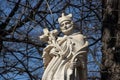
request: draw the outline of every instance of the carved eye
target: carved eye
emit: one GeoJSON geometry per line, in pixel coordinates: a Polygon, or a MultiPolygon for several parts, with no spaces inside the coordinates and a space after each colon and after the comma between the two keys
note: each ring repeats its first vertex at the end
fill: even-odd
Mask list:
{"type": "Polygon", "coordinates": [[[62,27],[65,25],[63,24],[59,25],[62,27]]]}

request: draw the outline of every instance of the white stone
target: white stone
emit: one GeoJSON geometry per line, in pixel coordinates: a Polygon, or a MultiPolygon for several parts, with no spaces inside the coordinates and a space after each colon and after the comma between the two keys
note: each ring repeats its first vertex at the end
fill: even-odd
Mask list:
{"type": "Polygon", "coordinates": [[[70,14],[66,16],[63,14],[62,13],[62,18],[61,16],[58,20],[61,26],[60,25],[61,30],[65,35],[62,37],[57,37],[57,30],[54,30],[50,32],[48,30],[44,29],[44,33],[46,33],[39,37],[43,41],[48,42],[48,45],[45,49],[44,47],[43,56],[44,66],[45,70],[43,75],[42,80],[87,80],[87,53],[88,43],[85,39],[85,38],[86,37],[79,33],[73,33],[73,23],[71,19],[72,15],[70,14]]]}

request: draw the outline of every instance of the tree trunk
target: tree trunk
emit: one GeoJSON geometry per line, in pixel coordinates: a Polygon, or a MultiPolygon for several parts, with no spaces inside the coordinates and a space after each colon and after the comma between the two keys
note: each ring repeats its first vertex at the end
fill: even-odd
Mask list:
{"type": "Polygon", "coordinates": [[[102,65],[101,80],[120,80],[120,1],[118,0],[103,0],[103,21],[102,36],[102,44],[103,42],[102,51],[103,55],[102,56],[102,65]]]}

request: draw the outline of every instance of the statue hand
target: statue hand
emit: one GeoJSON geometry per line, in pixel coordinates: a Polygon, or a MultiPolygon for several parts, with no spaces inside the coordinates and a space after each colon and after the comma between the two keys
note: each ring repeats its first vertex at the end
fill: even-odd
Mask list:
{"type": "Polygon", "coordinates": [[[48,41],[48,36],[46,35],[42,35],[38,37],[41,39],[39,40],[46,42],[48,41]]]}

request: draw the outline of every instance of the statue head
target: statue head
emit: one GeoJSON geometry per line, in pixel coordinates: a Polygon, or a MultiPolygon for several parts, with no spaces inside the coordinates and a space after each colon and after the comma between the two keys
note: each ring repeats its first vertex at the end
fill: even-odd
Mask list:
{"type": "Polygon", "coordinates": [[[65,16],[63,12],[62,15],[59,19],[58,17],[58,23],[59,21],[61,31],[66,35],[72,34],[71,33],[73,29],[73,22],[71,18],[72,18],[72,14],[70,14],[65,16]]]}

